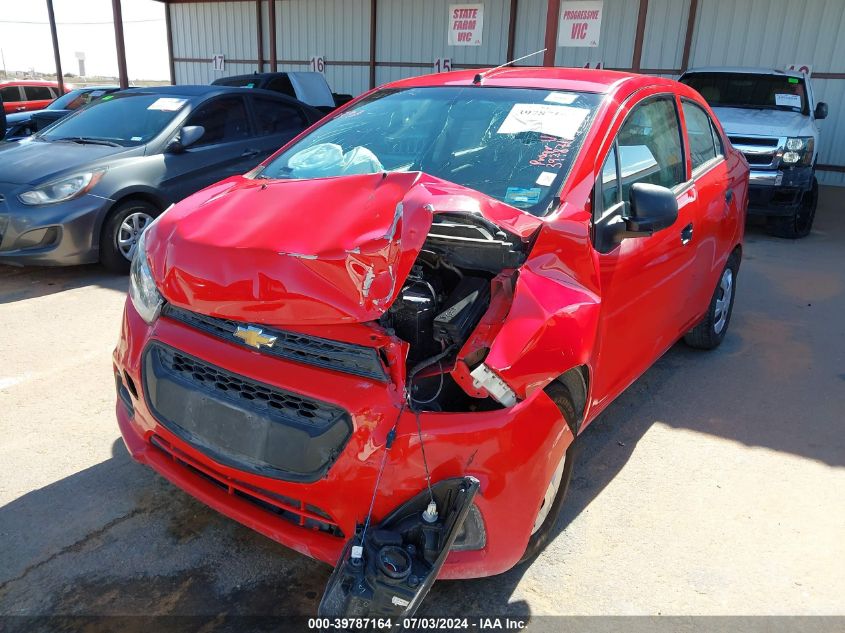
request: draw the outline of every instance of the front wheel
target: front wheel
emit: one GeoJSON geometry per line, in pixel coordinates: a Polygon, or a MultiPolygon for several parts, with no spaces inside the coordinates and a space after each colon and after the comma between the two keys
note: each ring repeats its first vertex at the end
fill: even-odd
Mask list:
{"type": "Polygon", "coordinates": [[[152,222],[159,213],[159,209],[151,203],[140,200],[130,200],[118,205],[110,214],[103,227],[100,242],[100,260],[103,265],[112,272],[124,274],[128,273],[140,236],[152,222]]]}
{"type": "Polygon", "coordinates": [[[789,239],[796,239],[806,237],[811,232],[818,203],[818,182],[814,176],[811,188],[803,194],[800,204],[792,216],[781,218],[773,218],[772,223],[772,233],[776,236],[789,239]]]}
{"type": "Polygon", "coordinates": [[[713,295],[706,315],[697,325],[683,337],[686,344],[696,349],[711,350],[719,346],[726,335],[730,321],[736,292],[736,283],[739,265],[739,254],[735,252],[730,255],[713,295]]]}

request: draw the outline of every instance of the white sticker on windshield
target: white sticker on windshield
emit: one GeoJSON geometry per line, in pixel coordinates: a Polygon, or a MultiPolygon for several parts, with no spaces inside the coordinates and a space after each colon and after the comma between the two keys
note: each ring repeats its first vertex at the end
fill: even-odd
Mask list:
{"type": "Polygon", "coordinates": [[[537,177],[536,184],[546,187],[551,186],[555,179],[556,175],[554,172],[548,172],[544,171],[537,177]]]}
{"type": "Polygon", "coordinates": [[[557,92],[551,92],[545,97],[544,101],[557,104],[568,105],[572,103],[577,99],[578,95],[573,93],[557,92]]]}
{"type": "Polygon", "coordinates": [[[498,130],[498,134],[512,134],[532,131],[565,139],[572,140],[589,112],[588,109],[561,105],[539,104],[515,104],[498,130]]]}
{"type": "Polygon", "coordinates": [[[777,106],[781,106],[801,108],[802,106],[801,99],[800,95],[791,94],[775,93],[775,101],[777,106]]]}
{"type": "Polygon", "coordinates": [[[143,137],[139,136],[134,136],[129,139],[133,142],[141,141],[143,137]]]}
{"type": "Polygon", "coordinates": [[[177,111],[186,103],[186,99],[172,98],[160,98],[147,107],[148,110],[173,111],[177,111]]]}

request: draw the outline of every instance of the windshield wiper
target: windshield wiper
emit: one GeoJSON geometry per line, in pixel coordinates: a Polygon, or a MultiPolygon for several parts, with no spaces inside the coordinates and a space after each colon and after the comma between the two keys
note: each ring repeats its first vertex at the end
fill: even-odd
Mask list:
{"type": "Polygon", "coordinates": [[[63,137],[53,140],[60,141],[72,142],[80,144],[92,144],[109,146],[114,147],[121,147],[121,145],[115,142],[104,139],[91,138],[87,137],[63,137]]]}

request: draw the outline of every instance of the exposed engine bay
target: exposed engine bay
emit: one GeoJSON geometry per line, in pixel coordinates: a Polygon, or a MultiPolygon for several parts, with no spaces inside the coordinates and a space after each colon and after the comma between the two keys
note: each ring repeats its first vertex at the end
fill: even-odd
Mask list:
{"type": "Polygon", "coordinates": [[[485,359],[487,349],[465,350],[464,346],[491,306],[497,278],[505,276],[514,282],[517,269],[525,259],[529,247],[518,238],[480,216],[468,214],[436,214],[424,245],[396,300],[380,320],[383,326],[410,345],[407,360],[407,377],[410,404],[414,409],[440,411],[482,410],[499,407],[500,403],[461,388],[452,375],[457,363],[462,362],[470,372],[485,359]]]}

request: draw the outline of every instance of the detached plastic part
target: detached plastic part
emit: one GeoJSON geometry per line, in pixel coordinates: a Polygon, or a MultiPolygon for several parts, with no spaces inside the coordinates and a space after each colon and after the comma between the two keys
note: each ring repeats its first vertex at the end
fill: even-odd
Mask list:
{"type": "Polygon", "coordinates": [[[476,387],[482,387],[498,402],[505,407],[509,407],[515,405],[517,401],[516,395],[512,389],[491,369],[482,363],[477,366],[470,374],[476,387]]]}
{"type": "Polygon", "coordinates": [[[431,587],[466,519],[479,488],[479,481],[472,476],[441,481],[431,488],[440,511],[437,521],[429,523],[422,519],[430,501],[429,492],[425,491],[393,512],[378,527],[367,532],[365,542],[361,543],[361,526],[347,544],[328,583],[318,611],[320,617],[338,618],[347,617],[408,617],[414,614],[431,587]]]}

